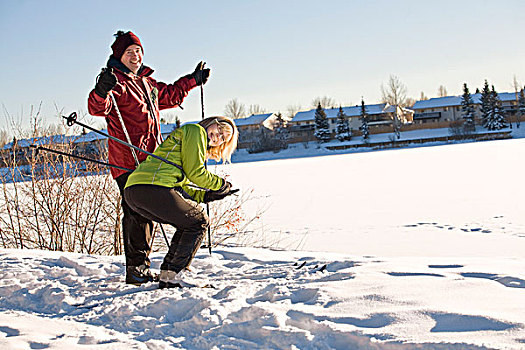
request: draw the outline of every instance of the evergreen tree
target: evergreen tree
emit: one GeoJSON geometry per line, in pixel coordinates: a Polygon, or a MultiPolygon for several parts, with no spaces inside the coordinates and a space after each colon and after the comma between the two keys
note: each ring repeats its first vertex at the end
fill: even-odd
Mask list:
{"type": "Polygon", "coordinates": [[[493,85],[490,92],[491,96],[491,103],[489,117],[487,121],[487,129],[492,130],[499,130],[503,128],[507,127],[501,101],[493,85]]]}
{"type": "Polygon", "coordinates": [[[365,104],[363,99],[362,98],[361,105],[361,112],[360,117],[362,124],[360,128],[361,131],[365,142],[369,142],[368,141],[370,134],[368,122],[369,122],[369,118],[367,113],[366,110],[365,104]]]}
{"type": "Polygon", "coordinates": [[[325,112],[320,103],[319,103],[315,113],[315,131],[314,135],[318,140],[320,142],[328,142],[330,139],[330,133],[328,120],[325,112]]]}
{"type": "Polygon", "coordinates": [[[286,123],[280,112],[276,114],[276,119],[274,123],[273,128],[276,146],[279,149],[286,149],[288,146],[288,131],[286,123]]]}
{"type": "Polygon", "coordinates": [[[519,96],[519,109],[524,115],[525,113],[525,87],[522,89],[521,90],[519,96]]]}
{"type": "Polygon", "coordinates": [[[263,152],[270,151],[274,149],[274,139],[270,133],[266,128],[260,128],[259,132],[256,133],[255,141],[248,150],[249,153],[258,153],[263,152]]]}
{"type": "Polygon", "coordinates": [[[464,125],[463,125],[465,133],[470,133],[475,131],[475,113],[473,100],[466,83],[464,83],[462,99],[461,103],[462,107],[462,114],[464,121],[464,125]]]}
{"type": "Polygon", "coordinates": [[[487,79],[486,81],[485,79],[484,87],[481,93],[481,106],[480,110],[481,114],[481,121],[483,128],[487,128],[488,123],[491,113],[493,103],[492,100],[493,96],[490,90],[487,79]]]}
{"type": "Polygon", "coordinates": [[[518,105],[518,111],[517,124],[517,128],[519,128],[521,119],[522,116],[525,115],[525,88],[521,90],[519,94],[518,105]]]}
{"type": "Polygon", "coordinates": [[[340,105],[339,111],[337,117],[337,121],[336,136],[339,141],[343,142],[351,139],[351,134],[347,118],[343,111],[342,107],[340,105]]]}
{"type": "Polygon", "coordinates": [[[275,130],[282,129],[286,127],[286,123],[282,116],[282,115],[280,112],[276,114],[276,118],[273,124],[273,129],[275,130]]]}

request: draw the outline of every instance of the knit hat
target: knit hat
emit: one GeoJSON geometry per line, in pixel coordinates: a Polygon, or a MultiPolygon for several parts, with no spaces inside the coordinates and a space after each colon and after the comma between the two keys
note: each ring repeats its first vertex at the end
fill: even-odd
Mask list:
{"type": "Polygon", "coordinates": [[[138,37],[130,31],[127,32],[119,31],[113,36],[117,37],[111,47],[113,51],[113,56],[119,60],[120,60],[124,53],[127,48],[131,45],[135,44],[141,47],[142,51],[144,50],[140,41],[138,37]]]}

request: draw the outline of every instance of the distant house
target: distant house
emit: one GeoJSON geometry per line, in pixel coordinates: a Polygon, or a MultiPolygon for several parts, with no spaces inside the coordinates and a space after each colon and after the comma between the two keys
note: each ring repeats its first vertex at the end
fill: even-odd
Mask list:
{"type": "Polygon", "coordinates": [[[262,114],[252,115],[246,118],[233,119],[239,131],[239,134],[242,134],[244,132],[249,132],[247,133],[259,131],[263,128],[269,129],[273,129],[273,123],[277,116],[273,113],[268,113],[266,114],[262,114]]]}
{"type": "Polygon", "coordinates": [[[14,147],[21,148],[28,148],[32,145],[42,146],[51,144],[60,145],[68,144],[75,141],[74,140],[80,136],[53,135],[45,136],[25,139],[15,140],[7,144],[2,147],[3,150],[8,150],[14,147]]]}
{"type": "Polygon", "coordinates": [[[8,143],[1,148],[2,152],[2,157],[15,153],[17,158],[22,159],[29,156],[31,153],[30,145],[39,146],[47,146],[51,144],[55,145],[55,149],[65,149],[68,144],[74,143],[79,136],[53,135],[45,136],[23,139],[16,139],[9,143],[8,143]]]}
{"type": "Polygon", "coordinates": [[[23,165],[27,164],[34,154],[34,150],[29,146],[38,146],[49,147],[49,145],[53,145],[53,149],[64,151],[68,150],[69,145],[74,144],[80,136],[78,135],[74,136],[58,135],[52,135],[48,136],[44,136],[24,139],[15,139],[11,142],[3,146],[0,150],[0,167],[7,166],[6,159],[16,159],[17,165],[23,165]]]}
{"type": "MultiPolygon", "coordinates": [[[[401,123],[408,123],[412,121],[412,111],[408,109],[397,106],[390,105],[384,103],[380,104],[365,105],[367,113],[369,117],[369,127],[392,124],[393,116],[396,114],[401,123]]],[[[312,109],[308,111],[298,112],[289,123],[289,129],[293,137],[298,138],[311,136],[315,130],[315,115],[316,109],[312,109]]],[[[362,123],[360,119],[361,113],[361,105],[347,107],[342,107],[344,113],[348,119],[350,128],[355,131],[359,130],[362,123]]],[[[337,126],[337,116],[339,112],[339,108],[324,109],[329,122],[330,133],[335,133],[337,126]]]]}
{"type": "Polygon", "coordinates": [[[274,113],[268,113],[262,114],[252,115],[246,118],[233,119],[238,129],[239,133],[239,137],[238,148],[249,148],[262,133],[272,130],[275,121],[277,117],[274,113]]]}
{"type": "MultiPolygon", "coordinates": [[[[84,134],[74,136],[73,142],[78,144],[89,143],[98,143],[96,144],[107,142],[107,137],[93,131],[91,131],[84,134]]],[[[103,132],[101,133],[107,133],[107,129],[103,129],[99,131],[103,132]]]]}
{"type": "MultiPolygon", "coordinates": [[[[414,123],[421,123],[460,120],[462,117],[462,111],[461,106],[462,96],[445,96],[447,97],[433,98],[426,100],[417,101],[412,108],[414,111],[414,123]]],[[[508,115],[512,115],[516,113],[517,109],[516,94],[507,92],[503,93],[499,93],[498,95],[501,101],[504,112],[508,115]]],[[[472,98],[475,105],[476,118],[480,118],[481,93],[472,94],[472,98]]]]}

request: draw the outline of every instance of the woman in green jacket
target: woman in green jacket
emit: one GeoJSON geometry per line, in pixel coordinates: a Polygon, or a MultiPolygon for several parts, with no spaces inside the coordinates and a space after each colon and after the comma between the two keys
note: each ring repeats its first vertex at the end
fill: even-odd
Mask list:
{"type": "Polygon", "coordinates": [[[197,203],[206,203],[223,198],[235,192],[228,181],[208,171],[205,167],[205,160],[209,158],[228,163],[237,145],[238,131],[232,119],[225,117],[210,117],[197,124],[187,124],[173,131],[163,143],[155,150],[154,154],[181,166],[182,170],[151,156],[146,158],[129,177],[124,190],[125,199],[132,209],[146,218],[161,223],[170,224],[177,229],[161,267],[159,288],[182,287],[182,272],[189,266],[201,244],[209,224],[209,220],[203,208],[197,203]]]}

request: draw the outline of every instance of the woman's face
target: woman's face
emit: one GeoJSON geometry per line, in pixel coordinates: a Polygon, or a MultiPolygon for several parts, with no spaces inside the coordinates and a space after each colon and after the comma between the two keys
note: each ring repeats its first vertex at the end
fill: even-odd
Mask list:
{"type": "Polygon", "coordinates": [[[227,137],[224,132],[219,126],[220,125],[216,123],[212,123],[207,129],[207,133],[209,141],[209,146],[214,147],[220,146],[221,145],[227,141],[227,137]]]}

